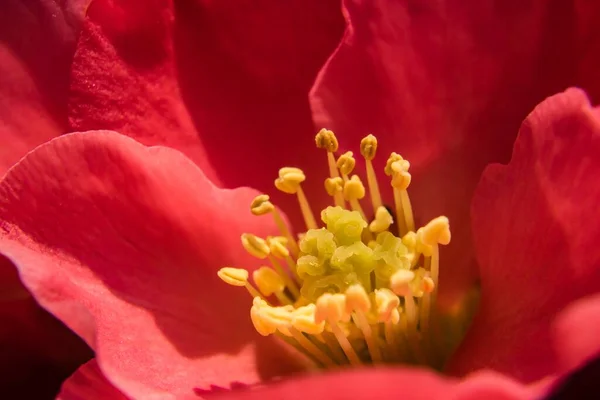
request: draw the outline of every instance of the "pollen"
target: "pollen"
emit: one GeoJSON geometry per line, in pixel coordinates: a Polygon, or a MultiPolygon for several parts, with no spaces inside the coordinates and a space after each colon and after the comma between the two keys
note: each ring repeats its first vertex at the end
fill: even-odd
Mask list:
{"type": "Polygon", "coordinates": [[[365,182],[355,173],[357,162],[350,150],[338,156],[339,142],[331,130],[322,129],[315,137],[316,146],[326,153],[329,176],[323,178],[324,192],[331,197],[331,205],[315,213],[301,185],[308,179],[301,169],[294,167],[282,167],[274,182],[276,189],[296,197],[305,225],[302,229],[289,227],[267,194],[258,195],[250,204],[250,212],[259,218],[273,217],[279,231],[278,236],[261,238],[251,233],[241,235],[241,246],[264,265],[250,273],[242,268],[224,267],[217,273],[223,282],[232,286],[245,287],[253,300],[248,314],[258,334],[265,336],[274,335],[301,352],[319,368],[388,363],[408,363],[434,366],[443,363],[437,350],[445,340],[440,334],[436,301],[439,282],[440,256],[439,246],[449,245],[451,238],[449,220],[444,216],[437,217],[417,229],[408,190],[411,182],[410,163],[397,153],[390,154],[380,176],[387,176],[393,197],[385,204],[373,160],[381,149],[375,136],[369,134],[360,143],[359,152],[364,160],[365,182]]]}

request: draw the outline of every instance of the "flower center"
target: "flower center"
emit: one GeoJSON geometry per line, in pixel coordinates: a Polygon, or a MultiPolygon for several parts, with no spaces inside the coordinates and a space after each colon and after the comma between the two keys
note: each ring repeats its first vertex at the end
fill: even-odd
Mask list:
{"type": "Polygon", "coordinates": [[[245,287],[254,299],[249,316],[260,335],[276,335],[312,359],[318,366],[325,367],[348,364],[354,365],[388,362],[403,362],[438,366],[442,364],[439,348],[445,340],[440,340],[440,319],[435,311],[439,271],[439,245],[448,245],[451,237],[448,219],[441,215],[416,231],[410,199],[407,190],[411,180],[409,162],[396,153],[391,153],[386,163],[385,174],[390,177],[393,190],[394,215],[384,206],[372,161],[377,151],[377,139],[370,134],[360,142],[360,152],[366,163],[367,186],[374,219],[368,219],[361,203],[367,191],[360,178],[352,173],[356,163],[352,152],[347,152],[336,158],[338,143],[333,132],[323,129],[316,136],[317,147],[326,150],[330,176],[324,183],[327,193],[332,196],[334,205],[321,211],[322,227],[317,222],[301,185],[305,178],[303,171],[297,168],[287,167],[280,169],[275,185],[277,189],[296,196],[307,228],[306,232],[294,237],[267,195],[259,195],[250,206],[254,215],[272,215],[280,231],[280,236],[263,238],[247,233],[241,236],[242,245],[252,255],[270,263],[252,272],[252,284],[247,270],[227,267],[218,272],[219,277],[228,284],[245,287]]]}

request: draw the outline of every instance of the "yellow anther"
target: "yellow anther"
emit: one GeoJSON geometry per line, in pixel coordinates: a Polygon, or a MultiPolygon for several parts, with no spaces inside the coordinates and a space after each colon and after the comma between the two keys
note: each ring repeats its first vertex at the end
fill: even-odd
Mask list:
{"type": "Polygon", "coordinates": [[[291,322],[292,318],[291,311],[288,307],[272,307],[267,305],[260,308],[260,317],[264,325],[268,327],[270,332],[273,328],[287,336],[292,336],[288,329],[291,328],[291,322]]]}
{"type": "Polygon", "coordinates": [[[394,293],[395,293],[399,296],[409,296],[411,292],[409,284],[414,279],[415,275],[412,271],[404,269],[400,269],[393,274],[390,279],[390,287],[394,293]]]}
{"type": "Polygon", "coordinates": [[[263,259],[267,257],[270,253],[269,247],[265,240],[254,235],[247,233],[243,233],[241,237],[242,244],[248,253],[258,258],[263,259]]]}
{"type": "Polygon", "coordinates": [[[346,297],[342,294],[337,293],[335,294],[325,293],[318,298],[316,303],[315,318],[315,322],[318,323],[325,321],[332,323],[343,322],[347,322],[350,317],[346,310],[346,297]]]}
{"type": "Polygon", "coordinates": [[[436,218],[429,222],[426,226],[422,228],[422,233],[421,238],[424,244],[432,246],[436,244],[440,244],[445,245],[449,244],[451,239],[451,235],[448,218],[444,216],[441,216],[436,218]]]}
{"type": "Polygon", "coordinates": [[[353,152],[349,151],[340,156],[337,161],[337,167],[343,175],[347,176],[351,174],[355,167],[356,161],[353,156],[353,152]]]}
{"type": "MultiPolygon", "coordinates": [[[[328,178],[324,181],[324,185],[327,192],[330,196],[334,196],[338,193],[342,192],[344,187],[342,178],[340,177],[337,177],[333,178],[328,178]]],[[[342,206],[344,205],[340,205],[338,206],[342,206]]]]}
{"type": "Polygon", "coordinates": [[[397,161],[391,164],[392,176],[391,185],[395,188],[402,190],[406,190],[410,184],[412,179],[411,175],[408,171],[410,164],[407,160],[400,160],[402,161],[397,161]]]}
{"type": "Polygon", "coordinates": [[[274,238],[267,238],[267,244],[269,245],[270,253],[274,256],[278,258],[284,258],[289,257],[290,253],[285,244],[287,243],[287,239],[282,237],[278,237],[274,238]]]}
{"type": "Polygon", "coordinates": [[[332,131],[326,129],[322,129],[316,134],[315,140],[317,147],[321,149],[325,149],[329,152],[336,152],[338,149],[338,143],[337,139],[335,135],[332,131]]]}
{"type": "Polygon", "coordinates": [[[362,139],[360,145],[360,151],[362,156],[367,160],[373,160],[376,154],[378,142],[375,136],[370,134],[362,139]]]}
{"type": "Polygon", "coordinates": [[[377,210],[375,215],[375,219],[371,222],[369,226],[369,230],[374,233],[379,233],[385,231],[387,231],[390,226],[393,222],[392,216],[389,212],[386,207],[380,206],[377,210]]]}
{"type": "Polygon", "coordinates": [[[392,152],[388,158],[384,171],[387,176],[392,176],[393,172],[392,165],[395,162],[405,160],[400,155],[394,152],[392,152]]]}
{"type": "Polygon", "coordinates": [[[423,239],[424,233],[424,228],[422,227],[417,230],[416,235],[416,242],[415,251],[418,253],[422,254],[427,257],[430,257],[432,254],[433,248],[432,246],[425,243],[423,239]]]}
{"type": "Polygon", "coordinates": [[[393,188],[394,202],[399,234],[402,235],[415,230],[414,218],[412,210],[412,206],[406,189],[407,189],[411,181],[411,176],[408,172],[410,164],[397,153],[391,153],[386,163],[385,174],[392,177],[391,184],[393,188]]]}
{"type": "Polygon", "coordinates": [[[226,283],[230,285],[243,287],[247,284],[249,275],[247,270],[229,267],[225,267],[220,269],[217,273],[218,277],[226,283]]]}
{"type": "Polygon", "coordinates": [[[344,198],[348,200],[355,199],[360,199],[364,198],[365,194],[365,188],[359,176],[353,175],[350,180],[346,181],[344,185],[344,191],[343,189],[344,198]]]}
{"type": "Polygon", "coordinates": [[[274,206],[269,200],[269,195],[263,194],[254,198],[251,204],[251,210],[252,214],[257,215],[263,215],[271,212],[274,210],[274,206]]]}
{"type": "Polygon", "coordinates": [[[386,322],[392,318],[392,314],[396,311],[400,304],[399,298],[389,289],[383,288],[375,291],[375,302],[378,318],[380,322],[386,322]]]}
{"type": "Polygon", "coordinates": [[[368,296],[363,286],[359,284],[356,284],[349,287],[346,291],[346,312],[351,313],[355,311],[360,311],[365,313],[369,311],[371,304],[368,296]]]}
{"type": "Polygon", "coordinates": [[[266,296],[270,296],[275,293],[281,293],[285,288],[285,284],[283,280],[279,274],[272,269],[268,267],[263,266],[253,272],[253,279],[261,293],[266,296]]]}
{"type": "Polygon", "coordinates": [[[291,322],[292,326],[302,332],[313,335],[317,335],[322,333],[324,330],[325,324],[324,320],[317,324],[315,321],[315,312],[316,308],[315,304],[311,304],[297,308],[292,314],[292,320],[291,322]]]}
{"type": "Polygon", "coordinates": [[[276,188],[286,193],[291,194],[295,194],[298,192],[300,185],[306,178],[302,170],[298,168],[290,167],[284,167],[279,170],[279,177],[275,180],[275,184],[276,188]]]}
{"type": "Polygon", "coordinates": [[[424,277],[422,283],[422,289],[424,293],[429,293],[433,292],[435,288],[435,284],[432,278],[428,277],[424,277]]]}
{"type": "Polygon", "coordinates": [[[255,329],[260,335],[264,336],[268,336],[276,332],[276,327],[270,324],[265,322],[263,318],[263,313],[261,309],[254,306],[253,305],[250,311],[251,320],[255,329]]]}
{"type": "Polygon", "coordinates": [[[401,238],[402,242],[409,250],[414,251],[417,245],[417,233],[412,231],[407,233],[401,238]]]}

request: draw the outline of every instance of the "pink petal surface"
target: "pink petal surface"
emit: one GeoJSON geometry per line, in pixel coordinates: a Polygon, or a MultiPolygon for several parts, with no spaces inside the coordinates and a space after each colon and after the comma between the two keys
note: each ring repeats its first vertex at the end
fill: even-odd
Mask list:
{"type": "Polygon", "coordinates": [[[95,359],[90,361],[81,367],[64,383],[56,400],[87,400],[91,399],[100,400],[127,400],[128,398],[116,388],[104,377],[97,364],[95,359]]]}
{"type": "Polygon", "coordinates": [[[552,345],[550,325],[558,312],[572,301],[600,290],[600,251],[597,244],[600,239],[599,212],[600,186],[597,179],[600,174],[600,113],[590,105],[585,93],[578,89],[570,89],[544,101],[527,117],[520,130],[511,161],[507,166],[491,165],[485,171],[476,192],[472,208],[473,226],[477,255],[480,266],[482,299],[478,315],[450,369],[455,373],[464,373],[485,366],[514,376],[525,381],[531,381],[558,371],[556,353],[550,350],[552,345]]]}
{"type": "Polygon", "coordinates": [[[161,147],[147,148],[131,139],[113,132],[99,131],[64,135],[38,148],[13,168],[0,184],[0,250],[16,263],[25,284],[39,302],[85,339],[95,350],[100,367],[111,382],[130,397],[143,398],[150,393],[193,394],[195,390],[207,390],[212,385],[227,387],[235,383],[254,383],[273,374],[285,374],[300,367],[277,344],[256,334],[249,319],[250,296],[242,289],[230,287],[216,277],[217,268],[227,265],[254,267],[259,262],[246,254],[240,243],[240,233],[247,231],[263,236],[275,232],[271,221],[251,216],[248,207],[256,192],[250,189],[222,190],[215,188],[194,164],[177,151],[161,147]]]}
{"type": "Polygon", "coordinates": [[[0,139],[0,176],[4,174],[9,167],[33,148],[51,138],[64,132],[67,120],[66,115],[69,72],[77,37],[86,7],[90,0],[75,0],[63,1],[41,0],[35,1],[3,0],[0,16],[0,139]]]}
{"type": "MultiPolygon", "coordinates": [[[[318,70],[341,37],[343,26],[339,0],[298,0],[282,2],[277,0],[211,1],[189,0],[176,2],[155,0],[149,2],[140,0],[120,1],[96,0],[90,8],[73,67],[70,119],[72,129],[115,129],[148,145],[159,144],[177,148],[197,163],[215,184],[227,187],[250,186],[274,192],[272,184],[279,168],[288,165],[309,165],[309,150],[314,151],[315,128],[312,122],[307,96],[318,70]]],[[[316,179],[316,183],[322,192],[322,180],[316,179]]],[[[295,201],[288,196],[284,201],[295,201]]]]}
{"type": "Polygon", "coordinates": [[[553,337],[558,354],[558,359],[561,370],[566,371],[572,370],[580,366],[592,358],[600,354],[600,294],[594,295],[581,299],[569,305],[557,318],[554,324],[553,337]]]}
{"type": "Polygon", "coordinates": [[[472,376],[462,382],[442,377],[430,371],[417,369],[364,369],[351,371],[335,372],[321,375],[289,380],[279,383],[274,383],[262,388],[236,392],[215,396],[219,399],[241,399],[245,400],[260,399],[286,400],[319,399],[343,400],[348,399],[396,399],[400,398],[404,400],[447,399],[463,400],[472,399],[507,400],[530,399],[535,391],[526,388],[511,380],[491,372],[482,372],[472,376]]]}
{"type": "MultiPolygon", "coordinates": [[[[417,220],[423,223],[443,213],[450,218],[453,232],[452,244],[443,250],[440,292],[441,301],[447,302],[457,297],[468,283],[472,283],[476,273],[469,222],[470,199],[483,169],[487,163],[507,160],[520,123],[537,102],[571,84],[587,84],[598,90],[597,81],[598,57],[588,56],[585,71],[575,73],[580,55],[575,53],[595,32],[590,25],[575,38],[572,33],[578,17],[586,17],[590,21],[597,20],[600,10],[594,9],[591,15],[576,15],[571,1],[437,1],[347,0],[343,2],[348,25],[344,39],[321,72],[311,94],[311,105],[316,125],[332,128],[348,142],[357,141],[368,132],[381,138],[379,165],[383,164],[390,151],[397,151],[411,161],[413,172],[411,193],[417,220]]],[[[598,45],[584,50],[591,54],[598,54],[598,45]]]]}

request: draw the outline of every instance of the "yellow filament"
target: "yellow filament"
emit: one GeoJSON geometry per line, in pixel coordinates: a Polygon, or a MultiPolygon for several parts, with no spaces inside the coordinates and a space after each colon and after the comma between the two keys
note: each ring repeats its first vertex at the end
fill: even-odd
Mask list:
{"type": "Polygon", "coordinates": [[[297,191],[297,196],[299,204],[307,229],[317,229],[317,224],[314,216],[310,206],[306,197],[301,187],[299,185],[297,191]]]}
{"type": "Polygon", "coordinates": [[[367,319],[365,314],[361,311],[356,311],[353,319],[355,323],[361,330],[366,341],[370,356],[373,363],[378,363],[382,361],[381,353],[379,347],[375,338],[373,334],[373,330],[367,319]]]}
{"type": "MultiPolygon", "coordinates": [[[[328,151],[327,154],[330,176],[332,178],[339,178],[340,176],[337,169],[335,157],[332,152],[328,151]]],[[[344,203],[343,194],[339,191],[334,192],[334,201],[336,206],[344,207],[344,203]]]]}
{"type": "Polygon", "coordinates": [[[400,199],[401,201],[403,214],[406,222],[406,226],[408,231],[415,231],[415,227],[414,218],[413,214],[412,207],[408,193],[406,190],[400,190],[400,199]]]}
{"type": "Polygon", "coordinates": [[[289,330],[291,334],[301,347],[303,348],[325,366],[330,367],[336,365],[335,361],[334,361],[324,352],[320,349],[313,343],[302,333],[295,328],[291,327],[289,330]]]}
{"type": "Polygon", "coordinates": [[[352,347],[349,341],[339,326],[337,322],[330,322],[331,330],[349,361],[351,365],[358,366],[363,365],[360,359],[352,347]]]}
{"type": "Polygon", "coordinates": [[[386,349],[386,355],[389,360],[393,360],[402,357],[400,349],[398,339],[399,341],[398,333],[396,332],[395,325],[391,320],[384,322],[384,333],[387,346],[386,349]]]}
{"type": "Polygon", "coordinates": [[[343,182],[342,178],[338,176],[334,178],[329,178],[325,180],[325,186],[326,190],[330,196],[333,196],[335,205],[345,209],[345,205],[342,192],[343,190],[343,182]]]}
{"type": "Polygon", "coordinates": [[[410,343],[413,354],[416,360],[421,364],[426,364],[427,361],[422,351],[420,343],[418,339],[417,332],[416,327],[417,329],[418,318],[417,309],[412,294],[404,297],[407,322],[407,336],[410,343]]]}
{"type": "Polygon", "coordinates": [[[271,255],[269,255],[269,259],[271,262],[275,270],[279,275],[282,279],[286,286],[290,291],[294,297],[294,299],[298,299],[300,296],[300,291],[296,285],[278,261],[278,260],[271,255]]]}
{"type": "Polygon", "coordinates": [[[381,206],[383,205],[375,171],[371,161],[370,160],[366,160],[367,181],[369,189],[373,211],[374,213],[381,206]]]}
{"type": "Polygon", "coordinates": [[[333,357],[338,364],[347,364],[347,359],[344,353],[335,337],[325,331],[321,336],[333,355],[333,357]]]}
{"type": "Polygon", "coordinates": [[[399,236],[403,236],[407,234],[409,230],[406,223],[406,218],[402,204],[402,198],[400,189],[394,187],[393,189],[394,205],[396,213],[396,218],[398,225],[398,232],[399,236]]]}
{"type": "Polygon", "coordinates": [[[245,287],[249,293],[252,298],[258,297],[266,301],[266,300],[253,285],[248,282],[247,282],[245,286],[245,287]]]}
{"type": "Polygon", "coordinates": [[[290,248],[290,251],[294,257],[297,257],[299,253],[299,249],[298,244],[296,240],[291,233],[283,219],[275,207],[272,213],[276,224],[278,228],[282,235],[288,239],[288,244],[290,248]]]}
{"type": "Polygon", "coordinates": [[[291,256],[288,255],[285,259],[289,269],[293,274],[297,282],[302,282],[302,280],[299,276],[297,272],[297,266],[294,260],[291,256]]]}
{"type": "Polygon", "coordinates": [[[376,175],[372,162],[372,160],[375,156],[377,147],[377,140],[373,135],[369,135],[361,141],[360,151],[365,159],[366,166],[367,180],[373,209],[373,213],[375,213],[379,207],[383,205],[376,175]]]}
{"type": "Polygon", "coordinates": [[[431,303],[431,296],[429,293],[425,293],[421,299],[419,307],[420,313],[420,329],[425,338],[429,330],[429,323],[431,303]]]}

